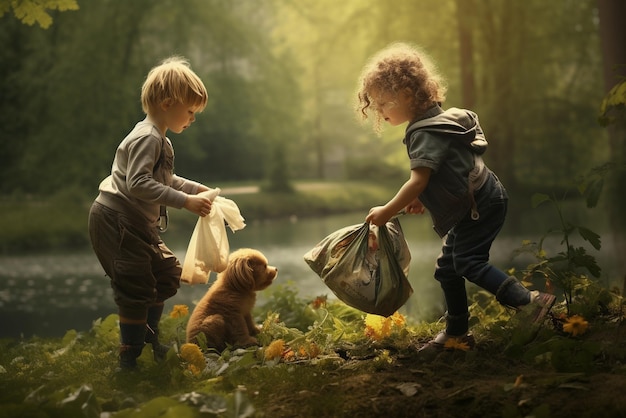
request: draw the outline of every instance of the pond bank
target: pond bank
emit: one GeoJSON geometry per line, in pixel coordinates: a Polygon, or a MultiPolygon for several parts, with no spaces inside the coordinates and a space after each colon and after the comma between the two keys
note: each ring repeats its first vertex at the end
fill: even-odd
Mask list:
{"type": "MultiPolygon", "coordinates": [[[[90,248],[87,232],[87,217],[93,196],[83,196],[69,190],[48,198],[31,197],[7,198],[0,199],[0,228],[3,238],[0,242],[0,254],[13,254],[84,249],[90,248]]],[[[218,185],[222,190],[222,196],[234,200],[238,205],[244,217],[249,221],[279,218],[302,217],[342,213],[365,210],[374,205],[384,203],[395,191],[393,187],[365,182],[296,182],[294,193],[267,193],[257,184],[230,184],[218,185]]],[[[170,210],[171,221],[179,223],[185,227],[195,224],[197,217],[184,210],[170,210]]]]}

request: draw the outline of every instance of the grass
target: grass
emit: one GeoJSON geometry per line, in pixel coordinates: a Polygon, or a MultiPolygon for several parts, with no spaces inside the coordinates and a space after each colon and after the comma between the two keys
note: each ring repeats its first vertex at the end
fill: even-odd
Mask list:
{"type": "Polygon", "coordinates": [[[534,328],[526,325],[522,312],[514,315],[483,294],[476,295],[471,311],[478,348],[469,352],[461,345],[427,356],[414,349],[437,333],[442,324],[410,323],[400,314],[388,319],[364,314],[339,302],[303,301],[290,287],[276,287],[265,304],[254,310],[261,327],[260,347],[203,353],[200,368],[184,352],[184,330],[189,312],[177,305],[160,323],[164,339],[174,345],[164,363],[154,362],[149,345],[142,352],[139,372],[116,373],[118,338],[116,315],[96,321],[89,332],[70,331],[62,338],[0,341],[0,417],[37,417],[136,418],[150,416],[175,417],[307,417],[446,416],[518,417],[529,415],[548,417],[572,416],[574,399],[568,390],[583,393],[585,402],[592,402],[596,417],[610,416],[624,406],[618,395],[626,379],[625,355],[620,348],[624,338],[622,299],[615,296],[610,310],[595,316],[575,334],[565,331],[564,305],[557,306],[547,322],[534,328]]]}

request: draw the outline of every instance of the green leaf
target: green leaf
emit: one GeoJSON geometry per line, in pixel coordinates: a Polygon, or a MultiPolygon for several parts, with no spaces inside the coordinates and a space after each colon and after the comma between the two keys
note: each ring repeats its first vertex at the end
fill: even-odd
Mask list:
{"type": "Polygon", "coordinates": [[[572,249],[571,261],[575,266],[582,267],[586,268],[594,277],[600,277],[601,269],[598,265],[594,257],[587,254],[584,248],[580,247],[572,249]]]}
{"type": "MultiPolygon", "coordinates": [[[[37,23],[41,28],[46,29],[52,24],[52,18],[47,10],[57,10],[61,11],[72,10],[78,10],[79,7],[76,0],[46,0],[42,1],[30,0],[22,0],[18,2],[11,2],[14,15],[25,24],[30,25],[37,23]]],[[[0,4],[0,16],[9,11],[9,5],[4,5],[0,4]]]]}
{"type": "Polygon", "coordinates": [[[214,394],[208,394],[197,392],[190,392],[175,397],[178,401],[192,406],[196,408],[201,412],[217,415],[222,414],[227,411],[227,402],[224,396],[214,394]]]}
{"type": "Polygon", "coordinates": [[[61,343],[64,347],[67,346],[72,343],[76,340],[78,334],[76,330],[72,329],[67,331],[63,338],[61,343]]]}
{"type": "Polygon", "coordinates": [[[616,85],[611,89],[602,102],[600,108],[601,115],[606,116],[607,112],[614,108],[626,105],[626,80],[616,85]]]}
{"type": "Polygon", "coordinates": [[[242,390],[237,390],[234,397],[231,401],[232,409],[234,409],[234,413],[233,416],[237,418],[245,418],[252,417],[255,411],[254,407],[248,398],[242,390]]]}
{"type": "Polygon", "coordinates": [[[578,231],[582,238],[589,242],[596,250],[600,250],[601,248],[601,236],[596,233],[584,227],[579,226],[578,231]]]}
{"type": "MultiPolygon", "coordinates": [[[[114,416],[117,418],[133,418],[156,417],[173,417],[167,413],[180,404],[177,400],[167,397],[162,396],[160,397],[156,397],[137,408],[131,408],[117,412],[114,416]]],[[[179,413],[181,411],[175,411],[179,413]]]]}
{"type": "Polygon", "coordinates": [[[100,418],[101,408],[96,397],[91,387],[87,385],[83,385],[76,391],[72,393],[66,398],[59,402],[59,405],[63,412],[63,416],[68,418],[72,417],[89,418],[100,418]]]}

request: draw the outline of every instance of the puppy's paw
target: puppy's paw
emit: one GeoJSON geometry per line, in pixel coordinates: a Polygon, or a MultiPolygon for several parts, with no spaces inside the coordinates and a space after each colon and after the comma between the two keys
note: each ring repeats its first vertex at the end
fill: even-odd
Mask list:
{"type": "Polygon", "coordinates": [[[245,347],[243,348],[254,346],[258,346],[259,344],[258,340],[254,337],[250,336],[244,339],[243,339],[237,344],[236,345],[240,347],[245,347]]]}

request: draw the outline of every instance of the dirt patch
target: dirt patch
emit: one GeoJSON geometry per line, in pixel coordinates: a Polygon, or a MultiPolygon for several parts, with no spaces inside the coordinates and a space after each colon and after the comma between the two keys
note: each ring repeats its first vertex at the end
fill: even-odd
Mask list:
{"type": "Polygon", "coordinates": [[[426,361],[414,350],[391,353],[387,366],[374,365],[374,359],[350,360],[337,369],[320,374],[319,368],[293,365],[293,380],[284,382],[284,387],[272,389],[273,395],[260,402],[253,400],[262,416],[273,417],[357,417],[362,418],[385,417],[426,417],[431,418],[456,417],[543,417],[548,418],[569,417],[626,417],[626,398],[622,395],[626,382],[626,370],[617,362],[609,364],[601,358],[597,359],[598,370],[591,372],[558,373],[547,363],[533,364],[509,358],[498,352],[479,348],[469,352],[457,351],[441,352],[426,361]]]}

